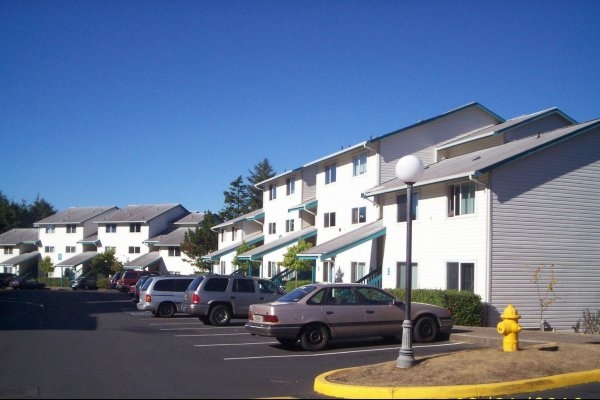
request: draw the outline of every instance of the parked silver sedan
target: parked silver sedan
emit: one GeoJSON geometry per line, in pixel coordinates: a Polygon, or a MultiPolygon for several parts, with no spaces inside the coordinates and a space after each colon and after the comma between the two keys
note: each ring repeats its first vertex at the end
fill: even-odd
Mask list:
{"type": "MultiPolygon", "coordinates": [[[[330,339],[339,338],[381,336],[392,340],[402,336],[402,324],[405,317],[405,303],[389,293],[374,286],[362,284],[324,283],[316,283],[300,287],[283,296],[274,302],[261,304],[252,304],[249,309],[248,322],[244,325],[250,333],[256,335],[274,337],[284,346],[293,346],[298,340],[304,350],[317,351],[326,347],[330,339]]],[[[411,302],[411,311],[413,326],[413,341],[418,342],[430,342],[449,337],[453,322],[451,312],[446,308],[428,304],[411,302]]]]}

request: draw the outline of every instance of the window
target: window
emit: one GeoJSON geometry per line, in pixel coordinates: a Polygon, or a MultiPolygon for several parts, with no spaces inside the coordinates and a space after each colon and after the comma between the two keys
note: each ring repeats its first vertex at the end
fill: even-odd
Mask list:
{"type": "Polygon", "coordinates": [[[68,253],[75,253],[76,251],[76,246],[66,246],[65,248],[65,252],[68,253]]]}
{"type": "Polygon", "coordinates": [[[221,242],[224,242],[225,240],[225,231],[224,229],[220,229],[219,232],[221,238],[221,242]]]}
{"type": "MultiPolygon", "coordinates": [[[[397,222],[406,222],[407,218],[407,194],[402,194],[397,196],[397,222]]],[[[418,200],[419,198],[418,193],[412,192],[411,212],[412,220],[416,220],[417,216],[417,212],[418,200]]]]}
{"type": "Polygon", "coordinates": [[[45,246],[44,249],[45,253],[54,253],[54,246],[45,246]]]}
{"type": "Polygon", "coordinates": [[[337,164],[334,163],[327,165],[325,167],[325,184],[329,184],[335,182],[336,182],[336,165],[337,164]]]}
{"type": "Polygon", "coordinates": [[[367,159],[367,155],[366,152],[363,152],[354,156],[353,157],[353,176],[356,176],[364,174],[367,172],[367,167],[366,163],[367,159]]]}
{"type": "Polygon", "coordinates": [[[13,248],[11,247],[6,247],[5,245],[4,250],[4,254],[7,255],[13,254],[13,248]]]}
{"type": "Polygon", "coordinates": [[[250,279],[235,279],[234,282],[232,290],[234,292],[255,293],[255,289],[254,280],[250,279]]]}
{"type": "Polygon", "coordinates": [[[132,254],[136,254],[140,253],[140,247],[138,246],[129,246],[129,253],[132,254]]]}
{"type": "Polygon", "coordinates": [[[181,256],[180,247],[174,246],[169,246],[168,251],[168,256],[173,257],[177,257],[181,256]]]}
{"type": "Polygon", "coordinates": [[[225,292],[229,282],[229,278],[212,278],[207,280],[205,286],[204,284],[203,290],[207,291],[224,292],[225,292]]]}
{"type": "Polygon", "coordinates": [[[294,219],[290,219],[286,220],[286,232],[293,232],[294,230],[294,219]]]}
{"type": "Polygon", "coordinates": [[[50,234],[55,233],[55,226],[53,225],[49,225],[45,227],[45,233],[50,234]]]}
{"type": "Polygon", "coordinates": [[[116,224],[107,224],[105,227],[106,234],[107,233],[116,233],[116,224]]]}
{"type": "Polygon", "coordinates": [[[107,246],[105,247],[106,251],[115,251],[116,253],[116,247],[114,246],[107,246]]]}
{"type": "Polygon", "coordinates": [[[366,221],[366,207],[359,207],[357,208],[353,208],[352,211],[352,224],[362,223],[366,221]]]}
{"type": "Polygon", "coordinates": [[[469,263],[447,262],[447,289],[450,290],[454,289],[455,290],[474,292],[474,263],[469,263]]]}
{"type": "Polygon", "coordinates": [[[66,233],[76,233],[76,225],[72,224],[68,224],[67,226],[66,224],[66,233]]]}
{"type": "Polygon", "coordinates": [[[259,291],[261,293],[278,293],[279,289],[271,281],[267,280],[260,280],[256,283],[258,283],[259,291]]]}
{"type": "Polygon", "coordinates": [[[268,276],[271,277],[275,276],[278,272],[277,263],[273,261],[269,261],[268,264],[268,276]]]}
{"type": "Polygon", "coordinates": [[[234,227],[232,227],[231,234],[231,240],[234,241],[236,240],[237,236],[237,234],[238,228],[234,227]]]}
{"type": "Polygon", "coordinates": [[[274,222],[270,223],[269,224],[268,226],[269,230],[269,234],[276,234],[276,223],[274,222]]]}
{"type": "Polygon", "coordinates": [[[269,184],[269,200],[273,200],[276,199],[276,185],[271,184],[270,186],[269,184]]]}
{"type": "MultiPolygon", "coordinates": [[[[397,265],[396,287],[400,289],[406,289],[406,262],[399,262],[395,265],[397,265]]],[[[418,263],[412,263],[411,280],[411,289],[418,289],[418,263]]]]}
{"type": "Polygon", "coordinates": [[[450,217],[467,214],[474,214],[475,196],[475,189],[476,187],[474,182],[465,182],[458,184],[450,185],[448,193],[448,216],[450,217]]]}
{"type": "Polygon", "coordinates": [[[351,262],[351,281],[354,282],[362,278],[366,275],[365,271],[366,265],[364,262],[351,262]]]}
{"type": "Polygon", "coordinates": [[[288,196],[295,193],[295,178],[293,177],[286,179],[286,195],[288,195],[288,196]]]}
{"type": "Polygon", "coordinates": [[[323,262],[323,271],[322,282],[334,282],[334,269],[335,267],[333,262],[323,262]]]}
{"type": "Polygon", "coordinates": [[[226,262],[224,261],[220,261],[220,274],[226,274],[226,262]]]}
{"type": "Polygon", "coordinates": [[[335,212],[331,212],[329,213],[324,213],[324,227],[332,227],[336,225],[335,214],[335,212]]]}
{"type": "Polygon", "coordinates": [[[131,223],[130,226],[130,232],[141,232],[141,223],[131,223]]]}

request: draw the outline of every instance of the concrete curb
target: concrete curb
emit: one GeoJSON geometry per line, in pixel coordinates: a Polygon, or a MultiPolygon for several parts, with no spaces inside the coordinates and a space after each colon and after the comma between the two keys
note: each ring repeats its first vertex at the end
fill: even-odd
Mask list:
{"type": "Polygon", "coordinates": [[[328,381],[327,377],[335,372],[345,370],[352,370],[353,368],[331,371],[318,375],[314,383],[314,392],[333,397],[353,399],[433,399],[464,398],[493,397],[547,390],[589,383],[600,382],[600,369],[522,380],[485,384],[445,386],[410,387],[383,387],[347,385],[328,381]]]}

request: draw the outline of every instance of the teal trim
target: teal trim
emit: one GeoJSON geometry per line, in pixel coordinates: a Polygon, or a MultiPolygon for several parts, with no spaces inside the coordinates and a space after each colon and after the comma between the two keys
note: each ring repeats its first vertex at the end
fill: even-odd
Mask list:
{"type": "Polygon", "coordinates": [[[261,259],[266,254],[270,253],[286,246],[293,242],[297,242],[314,236],[318,233],[315,229],[314,231],[306,233],[298,237],[298,236],[291,237],[289,240],[284,240],[276,245],[271,247],[268,243],[264,245],[265,249],[262,251],[256,253],[249,256],[237,256],[241,260],[247,260],[252,261],[261,259]]]}
{"type": "Polygon", "coordinates": [[[289,208],[288,211],[289,212],[300,210],[307,210],[311,209],[316,208],[318,204],[318,200],[315,200],[308,202],[295,207],[289,208]]]}
{"type": "Polygon", "coordinates": [[[315,260],[319,258],[322,261],[329,259],[354,247],[369,241],[371,241],[386,234],[386,229],[385,227],[380,230],[369,235],[361,238],[352,242],[346,244],[326,253],[322,253],[320,256],[317,254],[301,255],[297,255],[297,258],[303,260],[315,260]]]}

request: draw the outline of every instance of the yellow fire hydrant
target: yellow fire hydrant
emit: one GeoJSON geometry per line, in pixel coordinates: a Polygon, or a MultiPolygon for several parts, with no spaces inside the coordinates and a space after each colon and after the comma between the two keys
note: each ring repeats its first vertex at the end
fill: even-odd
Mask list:
{"type": "Polygon", "coordinates": [[[521,326],[516,322],[522,317],[517,312],[516,308],[511,304],[509,304],[500,316],[504,321],[497,323],[497,331],[504,336],[503,347],[504,352],[513,352],[519,350],[518,341],[518,334],[521,330],[521,326]]]}

